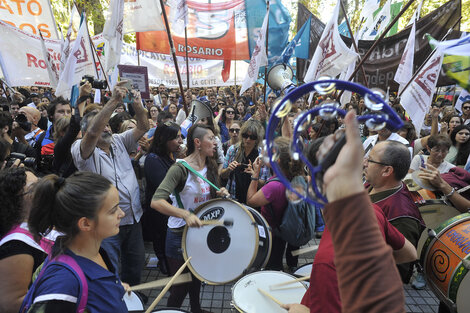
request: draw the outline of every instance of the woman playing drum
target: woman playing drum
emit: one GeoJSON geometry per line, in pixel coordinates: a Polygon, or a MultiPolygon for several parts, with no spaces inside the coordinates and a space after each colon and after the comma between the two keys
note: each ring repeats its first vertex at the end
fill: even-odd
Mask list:
{"type": "MultiPolygon", "coordinates": [[[[191,227],[199,227],[203,224],[196,215],[192,213],[195,208],[212,198],[219,196],[228,195],[227,189],[223,188],[217,192],[206,182],[192,173],[179,162],[185,161],[196,171],[213,183],[218,184],[218,168],[214,157],[216,149],[216,143],[214,134],[210,127],[202,124],[195,124],[189,131],[187,143],[188,155],[184,160],[179,160],[170,168],[166,176],[156,191],[150,206],[162,213],[170,216],[168,222],[168,230],[166,240],[166,255],[170,269],[170,274],[175,274],[178,269],[184,262],[181,246],[184,225],[191,227]],[[167,202],[168,197],[172,200],[173,205],[167,202]]],[[[191,311],[196,313],[205,312],[200,306],[200,282],[193,276],[193,282],[171,287],[167,307],[180,307],[188,291],[190,297],[191,311]]]]}

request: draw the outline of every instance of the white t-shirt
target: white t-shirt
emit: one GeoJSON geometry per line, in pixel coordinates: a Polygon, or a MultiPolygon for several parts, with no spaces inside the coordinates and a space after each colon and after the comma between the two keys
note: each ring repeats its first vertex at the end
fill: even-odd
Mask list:
{"type": "MultiPolygon", "coordinates": [[[[185,185],[183,189],[179,194],[183,205],[185,210],[194,210],[200,205],[211,199],[210,190],[210,185],[190,171],[188,169],[188,176],[185,185]]],[[[184,219],[172,216],[170,216],[168,220],[168,228],[178,228],[183,226],[186,224],[184,219]]],[[[173,206],[180,207],[178,203],[174,194],[171,194],[170,197],[173,206]]],[[[207,167],[204,167],[204,169],[197,172],[207,179],[207,167]]],[[[180,161],[182,159],[177,159],[176,162],[180,161]]]]}
{"type": "MultiPolygon", "coordinates": [[[[415,171],[420,169],[420,167],[424,165],[422,164],[427,164],[427,159],[430,157],[427,155],[416,155],[413,159],[410,165],[410,169],[415,171]]],[[[455,165],[444,160],[437,169],[440,173],[441,174],[448,173],[455,165]]]]}

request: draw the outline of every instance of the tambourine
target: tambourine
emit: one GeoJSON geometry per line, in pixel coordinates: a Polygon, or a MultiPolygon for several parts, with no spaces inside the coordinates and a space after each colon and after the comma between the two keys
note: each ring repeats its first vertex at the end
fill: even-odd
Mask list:
{"type": "Polygon", "coordinates": [[[369,129],[377,131],[386,127],[395,132],[403,127],[404,123],[396,113],[385,101],[386,95],[381,89],[369,89],[356,83],[332,79],[326,77],[287,91],[287,95],[275,106],[271,115],[266,132],[265,148],[271,167],[288,190],[309,203],[322,206],[328,202],[318,187],[318,179],[335,161],[346,140],[344,135],[334,146],[326,158],[320,162],[318,166],[313,166],[305,155],[306,147],[300,134],[310,126],[312,120],[318,115],[326,120],[335,118],[339,116],[344,117],[347,112],[340,108],[340,103],[335,100],[326,100],[314,108],[300,114],[294,122],[293,140],[291,144],[291,155],[293,159],[300,160],[306,164],[312,177],[311,183],[312,191],[306,190],[299,192],[299,188],[294,188],[284,175],[277,161],[279,156],[274,141],[276,129],[283,118],[289,113],[293,103],[306,93],[315,92],[324,96],[331,95],[337,90],[351,91],[359,94],[364,97],[364,102],[370,112],[357,117],[358,122],[363,122],[369,129]]]}

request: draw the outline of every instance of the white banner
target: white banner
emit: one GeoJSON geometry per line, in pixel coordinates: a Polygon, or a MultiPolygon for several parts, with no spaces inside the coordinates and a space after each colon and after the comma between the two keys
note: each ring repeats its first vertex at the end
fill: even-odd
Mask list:
{"type": "Polygon", "coordinates": [[[134,0],[130,1],[125,1],[124,6],[124,33],[137,32],[149,31],[158,30],[165,30],[165,27],[162,18],[161,14],[162,10],[161,9],[159,0],[134,0]]]}
{"type": "MultiPolygon", "coordinates": [[[[190,86],[198,88],[216,86],[227,86],[234,85],[236,81],[240,85],[244,76],[247,72],[249,64],[243,61],[232,61],[231,66],[230,78],[225,83],[222,79],[223,60],[210,60],[194,58],[189,58],[190,86]]],[[[149,85],[156,86],[163,83],[168,88],[179,87],[177,77],[172,57],[168,55],[140,51],[140,65],[148,67],[149,81],[149,85]]],[[[127,44],[123,44],[123,49],[120,64],[129,65],[138,65],[137,58],[137,51],[134,46],[127,44]]],[[[177,57],[184,88],[187,86],[186,73],[186,63],[184,57],[177,57]]]]}
{"type": "Polygon", "coordinates": [[[106,20],[103,31],[103,35],[106,39],[108,43],[106,47],[107,62],[103,64],[106,72],[110,69],[119,64],[123,41],[123,22],[124,0],[111,0],[108,8],[106,20]]]}
{"type": "Polygon", "coordinates": [[[358,54],[348,48],[340,36],[337,23],[340,5],[338,1],[333,13],[333,15],[323,31],[322,36],[316,49],[304,79],[306,83],[314,81],[323,75],[334,77],[340,74],[344,69],[348,67],[350,63],[355,61],[358,56],[358,54]]]}
{"type": "MultiPolygon", "coordinates": [[[[8,84],[13,87],[16,86],[37,86],[50,87],[50,81],[40,39],[39,37],[20,30],[0,21],[0,61],[2,69],[8,84]]],[[[61,42],[57,40],[44,39],[46,47],[56,67],[59,68],[60,62],[61,42]]]]}
{"type": "Polygon", "coordinates": [[[399,88],[398,93],[400,94],[405,86],[411,79],[413,75],[413,70],[415,46],[416,23],[413,23],[407,42],[406,46],[395,75],[394,80],[399,84],[399,88]]]}
{"type": "Polygon", "coordinates": [[[49,0],[0,0],[0,20],[27,32],[30,32],[36,35],[39,35],[39,31],[41,31],[45,39],[59,39],[55,21],[49,0]]]}
{"type": "Polygon", "coordinates": [[[411,84],[406,88],[401,96],[400,102],[412,120],[418,134],[421,130],[425,115],[429,110],[436,87],[437,82],[441,68],[443,57],[442,51],[438,50],[428,61],[423,67],[421,71],[416,76],[411,84]]]}

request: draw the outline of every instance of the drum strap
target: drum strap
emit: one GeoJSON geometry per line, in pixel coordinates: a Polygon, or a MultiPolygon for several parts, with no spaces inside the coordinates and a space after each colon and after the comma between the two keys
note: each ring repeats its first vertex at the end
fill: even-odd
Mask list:
{"type": "Polygon", "coordinates": [[[219,190],[221,189],[216,186],[206,178],[199,173],[193,168],[185,161],[183,160],[181,160],[177,162],[181,164],[197,176],[203,180],[211,186],[217,191],[221,191],[219,190]]]}

